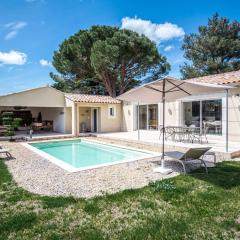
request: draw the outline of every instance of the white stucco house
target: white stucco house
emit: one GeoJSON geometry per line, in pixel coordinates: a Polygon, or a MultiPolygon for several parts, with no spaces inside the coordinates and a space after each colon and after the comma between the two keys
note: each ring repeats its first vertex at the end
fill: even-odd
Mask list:
{"type": "MultiPolygon", "coordinates": [[[[211,135],[217,136],[219,140],[225,141],[226,135],[226,121],[227,117],[226,104],[228,99],[228,133],[229,141],[236,142],[240,142],[240,71],[235,71],[222,74],[213,75],[191,79],[188,81],[205,84],[212,84],[224,86],[230,86],[234,88],[230,88],[227,95],[225,91],[213,92],[209,94],[201,94],[201,86],[199,86],[199,94],[197,94],[182,98],[172,102],[167,102],[165,110],[166,125],[169,126],[184,126],[182,125],[201,127],[208,126],[207,133],[211,135]]],[[[139,128],[142,130],[157,130],[162,123],[162,103],[157,103],[159,102],[148,104],[140,101],[139,112],[139,128]]],[[[137,103],[123,101],[123,129],[126,131],[133,131],[137,129],[137,121],[138,117],[137,112],[137,103]]]]}
{"type": "MultiPolygon", "coordinates": [[[[23,118],[21,130],[37,122],[39,114],[40,113],[44,125],[51,127],[51,131],[66,134],[71,134],[75,136],[82,132],[95,132],[100,133],[125,131],[129,132],[137,129],[137,107],[136,103],[123,101],[107,96],[102,96],[78,94],[67,94],[48,86],[41,87],[0,96],[0,115],[5,111],[13,111],[15,115],[23,118]]],[[[226,106],[227,96],[225,92],[217,93],[213,93],[206,95],[200,94],[186,97],[173,102],[168,102],[166,106],[166,125],[172,125],[176,126],[183,125],[193,125],[202,128],[205,124],[209,124],[208,134],[220,136],[219,138],[225,139],[226,131],[226,106]]],[[[232,72],[191,79],[191,81],[206,83],[235,86],[235,88],[229,90],[228,100],[229,106],[228,123],[229,121],[229,141],[240,142],[240,70],[232,72]]],[[[154,131],[158,131],[162,121],[161,110],[162,104],[157,102],[153,104],[140,103],[139,110],[139,128],[145,130],[154,131]]],[[[35,124],[40,129],[45,126],[35,124]]]]}

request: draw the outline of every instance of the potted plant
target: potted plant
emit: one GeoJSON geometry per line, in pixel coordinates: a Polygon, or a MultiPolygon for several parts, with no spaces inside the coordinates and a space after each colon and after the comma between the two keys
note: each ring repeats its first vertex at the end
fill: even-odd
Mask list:
{"type": "Polygon", "coordinates": [[[42,123],[42,116],[41,112],[39,112],[37,117],[37,121],[38,123],[42,123]]]}
{"type": "Polygon", "coordinates": [[[7,132],[6,135],[10,137],[9,141],[14,141],[16,140],[12,137],[15,136],[15,129],[16,129],[20,126],[21,120],[21,118],[14,118],[14,113],[12,112],[5,112],[2,114],[2,118],[3,126],[4,124],[7,128],[7,132]]]}

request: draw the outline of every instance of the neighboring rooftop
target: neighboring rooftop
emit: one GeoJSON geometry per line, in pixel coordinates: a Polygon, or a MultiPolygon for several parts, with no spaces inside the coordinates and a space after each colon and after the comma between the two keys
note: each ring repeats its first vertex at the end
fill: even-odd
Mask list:
{"type": "Polygon", "coordinates": [[[120,104],[121,102],[121,101],[116,99],[109,96],[95,95],[79,94],[65,93],[65,96],[72,101],[77,102],[94,103],[103,103],[116,104],[120,104]]]}
{"type": "Polygon", "coordinates": [[[240,70],[236,71],[235,71],[223,73],[211,75],[200,77],[190,79],[186,79],[193,82],[207,83],[214,84],[221,84],[219,85],[228,84],[240,84],[240,70]]]}

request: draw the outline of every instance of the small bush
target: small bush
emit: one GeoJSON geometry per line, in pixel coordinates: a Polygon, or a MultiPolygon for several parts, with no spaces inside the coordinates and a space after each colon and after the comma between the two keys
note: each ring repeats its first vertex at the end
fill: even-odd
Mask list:
{"type": "Polygon", "coordinates": [[[167,179],[168,180],[164,180],[155,182],[152,182],[148,185],[151,187],[157,192],[157,191],[166,190],[175,190],[176,188],[176,187],[173,182],[167,179]]]}

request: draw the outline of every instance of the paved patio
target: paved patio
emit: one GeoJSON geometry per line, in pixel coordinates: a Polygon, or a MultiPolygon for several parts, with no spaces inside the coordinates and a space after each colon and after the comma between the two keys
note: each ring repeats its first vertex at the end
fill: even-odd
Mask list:
{"type": "MultiPolygon", "coordinates": [[[[166,149],[170,149],[177,148],[181,149],[182,148],[199,147],[203,147],[207,146],[212,147],[212,151],[216,152],[222,156],[220,160],[224,160],[223,157],[227,159],[228,159],[232,156],[235,157],[239,157],[240,155],[240,146],[238,142],[229,142],[229,150],[227,154],[225,145],[226,146],[225,142],[222,138],[222,136],[207,135],[208,140],[208,144],[206,141],[201,144],[199,143],[191,143],[170,141],[168,140],[164,143],[166,143],[166,149]]],[[[124,132],[104,133],[96,134],[97,137],[108,138],[137,142],[149,144],[159,145],[159,147],[162,143],[162,139],[160,138],[159,140],[159,131],[153,131],[141,130],[140,133],[140,141],[138,141],[138,131],[124,132]]]]}

